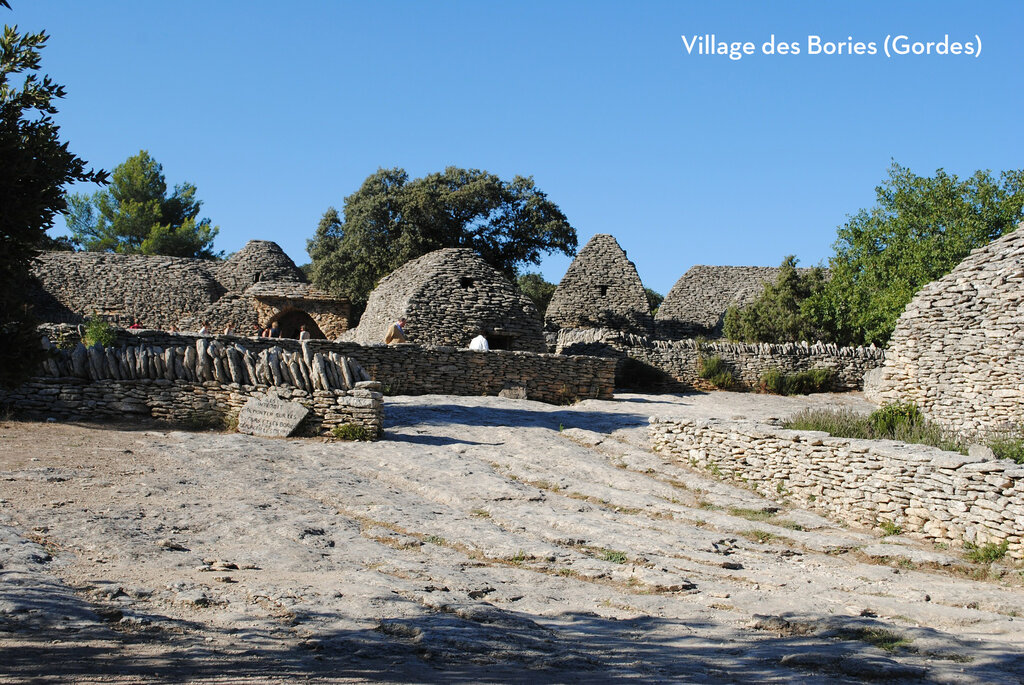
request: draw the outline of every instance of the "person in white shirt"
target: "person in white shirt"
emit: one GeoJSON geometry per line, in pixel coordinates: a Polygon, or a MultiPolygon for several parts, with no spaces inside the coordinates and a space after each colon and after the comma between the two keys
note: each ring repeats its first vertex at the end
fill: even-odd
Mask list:
{"type": "Polygon", "coordinates": [[[484,351],[489,351],[489,344],[487,338],[484,336],[483,331],[478,331],[476,336],[471,341],[469,345],[469,350],[484,351]]]}
{"type": "Polygon", "coordinates": [[[311,339],[311,335],[307,328],[305,324],[300,326],[300,331],[298,339],[301,341],[303,340],[307,340],[311,339]]]}

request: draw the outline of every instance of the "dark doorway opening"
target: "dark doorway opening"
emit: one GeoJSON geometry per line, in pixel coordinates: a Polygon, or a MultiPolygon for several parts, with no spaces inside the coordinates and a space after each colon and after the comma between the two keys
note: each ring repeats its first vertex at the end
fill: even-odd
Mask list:
{"type": "Polygon", "coordinates": [[[514,339],[514,336],[492,334],[487,336],[489,347],[492,350],[511,350],[514,339]]]}
{"type": "Polygon", "coordinates": [[[277,321],[280,329],[282,337],[298,339],[302,324],[306,326],[306,330],[310,333],[311,338],[317,338],[322,339],[326,337],[314,321],[311,316],[302,310],[293,309],[281,313],[272,318],[270,322],[277,321]]]}

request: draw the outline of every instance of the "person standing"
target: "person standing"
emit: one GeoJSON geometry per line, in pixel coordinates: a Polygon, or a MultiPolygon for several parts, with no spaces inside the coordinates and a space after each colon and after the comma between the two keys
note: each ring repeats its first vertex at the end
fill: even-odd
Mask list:
{"type": "Polygon", "coordinates": [[[405,317],[400,317],[397,321],[389,327],[384,338],[384,342],[387,344],[392,344],[403,343],[408,341],[404,328],[406,321],[405,317]]]}
{"type": "Polygon", "coordinates": [[[300,326],[300,330],[298,338],[300,341],[307,340],[311,339],[311,335],[307,329],[306,325],[304,324],[300,326]]]}
{"type": "Polygon", "coordinates": [[[469,344],[469,349],[477,351],[489,351],[489,343],[482,330],[478,330],[476,335],[469,344]]]}

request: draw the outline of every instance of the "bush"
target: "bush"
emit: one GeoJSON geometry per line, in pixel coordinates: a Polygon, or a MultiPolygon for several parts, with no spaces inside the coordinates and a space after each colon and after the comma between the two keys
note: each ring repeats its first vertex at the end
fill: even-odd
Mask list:
{"type": "Polygon", "coordinates": [[[1004,541],[998,544],[990,543],[980,546],[973,543],[965,543],[964,548],[965,557],[971,561],[978,563],[991,563],[999,560],[1003,558],[1008,550],[1008,541],[1004,541]]]}
{"type": "Polygon", "coordinates": [[[349,441],[366,441],[370,439],[369,434],[365,427],[360,424],[350,423],[335,426],[330,432],[335,439],[349,441]]]}
{"type": "Polygon", "coordinates": [[[889,405],[885,405],[876,410],[869,416],[868,421],[873,432],[879,437],[888,437],[907,432],[925,423],[924,418],[917,406],[911,403],[897,403],[889,405]]]}
{"type": "Polygon", "coordinates": [[[996,457],[1002,459],[1010,459],[1020,464],[1024,464],[1024,437],[1012,434],[1000,434],[988,440],[988,445],[993,451],[996,457]]]}
{"type": "Polygon", "coordinates": [[[718,354],[706,359],[702,357],[699,360],[699,376],[704,379],[709,381],[715,388],[722,389],[729,389],[735,385],[735,378],[732,372],[718,354]]]}
{"type": "Polygon", "coordinates": [[[801,272],[796,269],[797,259],[793,256],[787,256],[780,265],[775,282],[766,284],[764,289],[754,302],[744,307],[730,306],[723,319],[723,333],[728,339],[749,342],[781,343],[821,339],[824,334],[807,315],[805,303],[825,287],[825,274],[823,269],[817,267],[801,272]]]}
{"type": "Polygon", "coordinates": [[[760,379],[758,388],[758,392],[783,395],[806,394],[817,392],[825,392],[831,389],[833,374],[831,369],[813,369],[792,374],[786,374],[778,369],[772,369],[763,373],[760,379]]]}
{"type": "Polygon", "coordinates": [[[116,339],[116,333],[113,327],[107,321],[94,316],[86,321],[85,328],[85,332],[83,338],[83,342],[88,348],[98,343],[104,347],[108,347],[114,343],[116,339]]]}

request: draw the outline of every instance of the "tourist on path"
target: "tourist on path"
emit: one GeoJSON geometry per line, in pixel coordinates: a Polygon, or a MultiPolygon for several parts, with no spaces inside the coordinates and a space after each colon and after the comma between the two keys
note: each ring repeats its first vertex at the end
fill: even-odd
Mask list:
{"type": "Polygon", "coordinates": [[[300,325],[300,332],[298,338],[300,341],[307,340],[311,339],[311,335],[307,329],[306,325],[300,325]]]}

